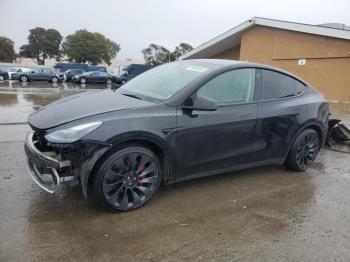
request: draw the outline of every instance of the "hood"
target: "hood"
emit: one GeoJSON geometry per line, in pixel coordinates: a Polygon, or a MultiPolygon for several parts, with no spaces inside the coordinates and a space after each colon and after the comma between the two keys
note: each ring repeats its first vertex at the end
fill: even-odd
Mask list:
{"type": "Polygon", "coordinates": [[[63,98],[45,106],[36,111],[29,116],[28,121],[31,126],[38,129],[49,129],[60,125],[66,123],[86,117],[108,112],[116,111],[134,108],[139,108],[154,105],[154,103],[126,96],[111,90],[93,91],[85,92],[63,98]]]}

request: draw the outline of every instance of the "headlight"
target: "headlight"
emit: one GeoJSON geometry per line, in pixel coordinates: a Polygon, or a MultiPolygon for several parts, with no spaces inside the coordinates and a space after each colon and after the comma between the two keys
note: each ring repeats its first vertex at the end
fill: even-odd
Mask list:
{"type": "Polygon", "coordinates": [[[44,137],[50,142],[57,143],[69,143],[77,141],[79,139],[94,130],[102,124],[102,122],[90,122],[92,123],[88,123],[80,125],[79,125],[65,129],[58,130],[48,134],[44,137]]]}

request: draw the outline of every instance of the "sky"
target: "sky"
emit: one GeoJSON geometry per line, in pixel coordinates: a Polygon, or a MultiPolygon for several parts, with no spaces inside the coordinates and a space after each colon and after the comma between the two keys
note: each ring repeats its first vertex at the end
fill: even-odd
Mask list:
{"type": "Polygon", "coordinates": [[[16,51],[22,45],[27,43],[28,30],[35,27],[56,28],[64,37],[80,29],[85,29],[95,32],[99,32],[121,45],[121,49],[117,59],[142,59],[141,51],[151,43],[159,44],[171,49],[182,42],[188,43],[195,47],[249,19],[255,16],[312,24],[328,23],[335,22],[350,25],[350,0],[344,0],[251,0],[247,1],[239,0],[113,0],[0,0],[0,36],[6,36],[14,41],[16,51]]]}

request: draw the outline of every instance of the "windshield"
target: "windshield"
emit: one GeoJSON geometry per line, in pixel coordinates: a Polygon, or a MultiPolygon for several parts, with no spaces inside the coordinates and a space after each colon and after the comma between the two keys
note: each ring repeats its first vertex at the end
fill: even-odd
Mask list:
{"type": "Polygon", "coordinates": [[[191,82],[198,79],[214,69],[215,65],[185,61],[175,62],[166,64],[147,71],[141,74],[125,84],[117,90],[122,93],[130,93],[158,100],[166,100],[168,99],[191,82]]]}

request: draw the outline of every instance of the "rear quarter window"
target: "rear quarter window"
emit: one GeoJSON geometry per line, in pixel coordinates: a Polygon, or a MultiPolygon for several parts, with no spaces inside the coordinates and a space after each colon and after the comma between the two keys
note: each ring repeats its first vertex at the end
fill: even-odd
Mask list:
{"type": "Polygon", "coordinates": [[[304,91],[306,87],[306,85],[297,80],[295,80],[295,91],[296,95],[298,95],[304,92],[304,91]]]}
{"type": "Polygon", "coordinates": [[[290,97],[301,94],[305,90],[306,86],[301,82],[291,77],[281,73],[269,70],[262,70],[262,100],[269,100],[290,97]]]}
{"type": "Polygon", "coordinates": [[[294,96],[295,92],[295,80],[292,78],[283,74],[274,71],[268,70],[262,70],[262,99],[264,100],[268,100],[288,97],[293,96],[294,96]]]}

